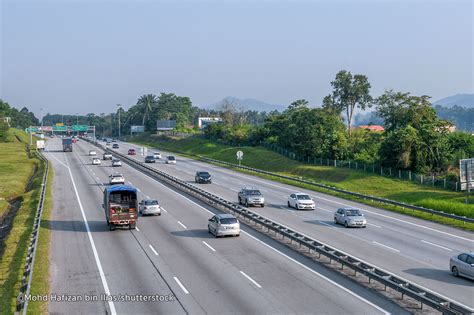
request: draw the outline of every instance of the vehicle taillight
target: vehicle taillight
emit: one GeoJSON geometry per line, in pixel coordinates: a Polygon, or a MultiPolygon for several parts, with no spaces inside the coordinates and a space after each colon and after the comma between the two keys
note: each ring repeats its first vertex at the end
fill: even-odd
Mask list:
{"type": "Polygon", "coordinates": [[[110,207],[110,212],[111,214],[115,214],[116,213],[115,209],[111,208],[110,207]]]}

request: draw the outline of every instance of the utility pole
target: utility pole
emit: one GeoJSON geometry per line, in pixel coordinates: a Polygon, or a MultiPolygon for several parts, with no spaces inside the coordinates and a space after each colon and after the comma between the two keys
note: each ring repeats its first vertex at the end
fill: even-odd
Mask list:
{"type": "MultiPolygon", "coordinates": [[[[76,127],[78,124],[78,114],[80,113],[76,113],[76,127]]],[[[77,136],[79,136],[79,130],[77,130],[77,136]]]]}
{"type": "Polygon", "coordinates": [[[41,127],[43,127],[43,108],[40,108],[41,116],[41,127]]]}
{"type": "Polygon", "coordinates": [[[117,104],[118,110],[118,137],[120,140],[121,132],[121,127],[120,114],[122,105],[121,104],[117,104]]]}

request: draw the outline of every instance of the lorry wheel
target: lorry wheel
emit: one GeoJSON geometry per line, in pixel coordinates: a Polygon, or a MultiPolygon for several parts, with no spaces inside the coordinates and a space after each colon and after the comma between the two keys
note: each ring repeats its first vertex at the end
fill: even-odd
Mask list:
{"type": "Polygon", "coordinates": [[[115,226],[114,224],[110,224],[109,229],[110,231],[114,231],[116,227],[115,226]]]}
{"type": "Polygon", "coordinates": [[[132,224],[130,224],[129,227],[130,231],[131,230],[136,228],[136,223],[132,224]]]}
{"type": "Polygon", "coordinates": [[[107,224],[109,227],[110,223],[109,220],[107,220],[107,224]]]}

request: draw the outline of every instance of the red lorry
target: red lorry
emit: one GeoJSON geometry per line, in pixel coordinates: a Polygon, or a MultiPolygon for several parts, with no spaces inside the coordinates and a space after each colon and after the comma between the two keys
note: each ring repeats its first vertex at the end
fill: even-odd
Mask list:
{"type": "Polygon", "coordinates": [[[114,230],[118,226],[128,226],[129,229],[135,229],[138,218],[138,210],[137,189],[131,186],[125,185],[114,185],[104,189],[104,201],[103,205],[108,226],[111,231],[114,230]]]}

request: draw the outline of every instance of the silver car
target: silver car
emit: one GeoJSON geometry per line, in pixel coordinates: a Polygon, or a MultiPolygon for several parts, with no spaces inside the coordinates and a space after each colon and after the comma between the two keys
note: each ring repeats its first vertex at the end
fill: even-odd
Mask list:
{"type": "Polygon", "coordinates": [[[121,161],[117,159],[113,159],[115,160],[112,160],[112,167],[121,167],[122,165],[121,161]]]}
{"type": "Polygon", "coordinates": [[[228,235],[239,236],[240,234],[240,224],[238,220],[234,216],[230,214],[218,214],[211,218],[208,222],[208,229],[209,233],[214,234],[216,238],[220,236],[224,236],[228,235]]]}
{"type": "Polygon", "coordinates": [[[362,212],[358,209],[348,208],[340,208],[335,212],[334,217],[334,222],[337,224],[343,224],[346,228],[351,227],[361,227],[365,228],[367,224],[366,218],[365,217],[362,212]]]}
{"type": "Polygon", "coordinates": [[[158,200],[154,199],[144,199],[146,200],[142,200],[139,204],[139,213],[143,215],[156,215],[160,216],[161,214],[161,208],[159,204],[158,200]]]}
{"type": "Polygon", "coordinates": [[[469,253],[464,253],[451,257],[450,262],[450,270],[454,276],[462,276],[474,280],[474,251],[469,253]]]}

